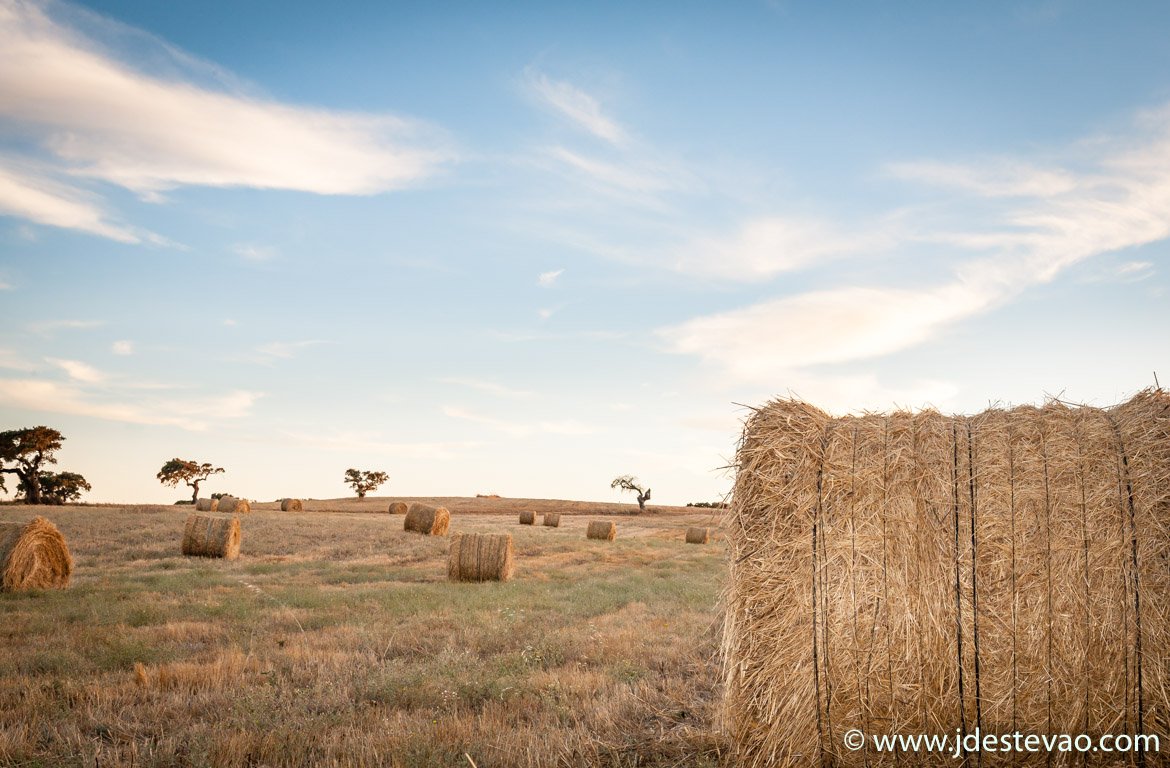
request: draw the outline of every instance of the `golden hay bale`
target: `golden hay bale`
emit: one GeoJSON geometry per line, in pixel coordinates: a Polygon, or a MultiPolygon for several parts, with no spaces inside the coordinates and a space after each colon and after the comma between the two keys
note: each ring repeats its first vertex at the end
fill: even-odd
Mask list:
{"type": "Polygon", "coordinates": [[[231,496],[222,496],[218,501],[217,511],[224,514],[245,514],[250,513],[250,504],[248,500],[238,498],[231,496]]]}
{"type": "Polygon", "coordinates": [[[710,542],[710,529],[703,527],[689,527],[686,533],[685,542],[692,544],[706,544],[710,542]]]}
{"type": "Polygon", "coordinates": [[[521,511],[519,514],[519,523],[525,525],[534,525],[535,521],[535,515],[533,511],[521,511]]]}
{"type": "Polygon", "coordinates": [[[195,507],[195,511],[200,512],[206,512],[217,511],[219,499],[199,498],[196,503],[195,507]]]}
{"type": "Polygon", "coordinates": [[[513,544],[511,534],[463,534],[452,537],[448,560],[448,578],[453,581],[507,581],[512,577],[514,570],[513,544]]]}
{"type": "Polygon", "coordinates": [[[240,523],[238,518],[224,518],[192,514],[187,518],[182,541],[182,554],[189,556],[218,557],[233,560],[237,558],[239,554],[241,539],[240,523]]]}
{"type": "Polygon", "coordinates": [[[1151,389],[1109,410],[1050,404],[950,417],[932,411],[833,418],[811,406],[790,400],[772,402],[749,418],[740,444],[728,537],[730,550],[723,641],[725,693],[723,717],[740,766],[896,764],[845,748],[844,733],[854,728],[889,734],[1113,733],[1162,731],[1170,720],[1170,529],[1170,394],[1151,389]]]}
{"type": "Polygon", "coordinates": [[[561,514],[559,513],[545,513],[543,517],[543,525],[550,527],[559,527],[561,514]]]}
{"type": "Polygon", "coordinates": [[[297,512],[303,511],[303,504],[300,499],[286,498],[281,500],[281,511],[286,512],[292,511],[297,512]]]}
{"type": "Polygon", "coordinates": [[[616,536],[616,526],[613,522],[597,521],[592,521],[588,523],[587,532],[587,538],[611,541],[615,540],[616,536]]]}
{"type": "Polygon", "coordinates": [[[430,535],[442,536],[447,533],[450,522],[450,513],[445,507],[434,507],[416,502],[409,505],[404,521],[404,530],[430,535]]]}
{"type": "Polygon", "coordinates": [[[390,502],[388,510],[389,514],[406,514],[409,508],[407,503],[400,501],[390,502]]]}
{"type": "Polygon", "coordinates": [[[72,558],[64,538],[57,528],[46,518],[38,516],[28,523],[0,523],[0,591],[9,592],[32,589],[64,588],[68,585],[73,566],[72,558]]]}

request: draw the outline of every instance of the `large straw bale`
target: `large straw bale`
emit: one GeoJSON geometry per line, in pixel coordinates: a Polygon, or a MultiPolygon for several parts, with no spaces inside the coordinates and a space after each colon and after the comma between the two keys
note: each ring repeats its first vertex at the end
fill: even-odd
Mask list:
{"type": "Polygon", "coordinates": [[[445,507],[435,507],[416,502],[410,504],[404,520],[404,530],[430,535],[441,536],[447,533],[450,522],[450,513],[445,507]]]}
{"type": "Polygon", "coordinates": [[[405,515],[408,511],[409,507],[407,503],[400,501],[394,501],[389,504],[388,511],[391,514],[401,514],[405,515]]]}
{"type": "MultiPolygon", "coordinates": [[[[868,734],[1046,734],[1165,733],[1170,720],[1170,526],[1170,394],[1151,389],[1110,410],[1052,403],[950,418],[933,411],[834,417],[795,400],[774,401],[750,417],[737,454],[737,475],[727,534],[730,550],[723,646],[726,679],[723,719],[741,765],[895,765],[909,756],[846,749],[843,735],[852,728],[868,734]]],[[[922,753],[914,764],[942,765],[953,758],[922,753]]],[[[1019,764],[1014,758],[984,754],[987,765],[1019,764]]]]}
{"type": "Polygon", "coordinates": [[[195,512],[212,512],[217,511],[219,500],[211,498],[198,498],[195,507],[195,512]]]}
{"type": "Polygon", "coordinates": [[[206,516],[192,513],[186,521],[182,543],[182,555],[222,558],[233,560],[239,556],[241,537],[240,519],[206,516]]]}
{"type": "Polygon", "coordinates": [[[65,588],[69,582],[73,566],[72,558],[64,538],[54,524],[45,518],[39,516],[27,523],[0,523],[0,591],[11,592],[32,589],[65,588]]]}
{"type": "Polygon", "coordinates": [[[543,517],[543,525],[549,527],[559,527],[561,514],[559,513],[545,513],[543,517]]]}
{"type": "Polygon", "coordinates": [[[523,525],[534,525],[535,521],[535,512],[526,510],[519,513],[519,523],[523,525]]]}
{"type": "Polygon", "coordinates": [[[453,581],[507,581],[512,577],[514,570],[513,544],[511,534],[463,534],[453,537],[451,542],[448,561],[448,578],[453,581]]]}
{"type": "Polygon", "coordinates": [[[705,527],[689,527],[686,532],[685,539],[686,543],[695,544],[706,544],[710,542],[710,529],[705,527]]]}
{"type": "Polygon", "coordinates": [[[303,511],[303,504],[300,499],[290,498],[286,498],[281,500],[281,511],[287,512],[291,511],[298,512],[303,511]]]}
{"type": "Polygon", "coordinates": [[[248,500],[229,496],[222,496],[218,501],[217,511],[224,514],[245,514],[250,513],[250,504],[248,500]]]}
{"type": "Polygon", "coordinates": [[[594,539],[612,541],[616,539],[616,523],[605,521],[590,521],[587,527],[587,539],[594,539]]]}

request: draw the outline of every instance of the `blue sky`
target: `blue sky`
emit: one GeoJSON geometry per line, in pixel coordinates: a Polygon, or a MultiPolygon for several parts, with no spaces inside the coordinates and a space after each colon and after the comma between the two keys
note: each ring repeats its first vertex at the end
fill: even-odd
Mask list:
{"type": "Polygon", "coordinates": [[[0,421],[6,429],[48,423],[67,435],[60,466],[83,473],[95,487],[88,500],[167,502],[183,496],[153,479],[173,455],[225,466],[208,488],[257,498],[342,496],[347,466],[388,471],[384,495],[501,495],[611,500],[614,475],[637,474],[663,504],[715,499],[724,493],[745,407],[792,393],[835,413],[900,406],[960,412],[1057,396],[1106,406],[1170,373],[1166,274],[1170,210],[1170,7],[1163,3],[817,3],[475,4],[146,2],[54,3],[0,1],[0,421]]]}

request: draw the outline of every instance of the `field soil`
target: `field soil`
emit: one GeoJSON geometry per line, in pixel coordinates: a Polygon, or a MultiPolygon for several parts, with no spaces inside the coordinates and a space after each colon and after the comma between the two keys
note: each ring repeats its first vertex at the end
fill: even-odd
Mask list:
{"type": "Polygon", "coordinates": [[[726,563],[721,536],[708,546],[683,543],[688,525],[717,526],[712,510],[661,507],[637,516],[637,505],[497,498],[400,499],[442,504],[452,512],[451,535],[468,532],[512,533],[517,573],[510,583],[458,584],[446,580],[448,539],[403,532],[403,516],[385,512],[393,497],[305,501],[305,512],[280,513],[279,502],[258,503],[242,520],[241,557],[235,561],[183,557],[178,551],[189,506],[0,506],[0,521],[26,521],[39,514],[51,519],[66,537],[76,564],[69,589],[0,595],[0,765],[152,766],[632,766],[717,765],[727,750],[715,725],[719,686],[717,662],[718,596],[726,563]],[[614,543],[585,539],[590,520],[614,520],[619,530],[614,543]],[[545,511],[562,513],[559,529],[539,525],[545,511]],[[518,525],[521,510],[536,512],[536,526],[518,525]]]}

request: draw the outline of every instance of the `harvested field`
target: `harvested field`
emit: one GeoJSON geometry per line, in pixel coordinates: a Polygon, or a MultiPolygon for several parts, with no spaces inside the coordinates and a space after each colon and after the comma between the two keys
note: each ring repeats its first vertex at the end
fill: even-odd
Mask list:
{"type": "MultiPolygon", "coordinates": [[[[447,581],[448,539],[406,533],[386,512],[386,500],[366,499],[370,514],[278,511],[276,504],[256,505],[247,521],[245,552],[236,561],[181,557],[175,541],[191,508],[67,506],[53,509],[53,520],[69,542],[75,563],[70,589],[0,594],[6,650],[0,657],[0,765],[209,766],[337,764],[356,766],[469,766],[465,752],[480,766],[716,766],[724,745],[712,727],[718,693],[716,604],[724,566],[722,547],[686,547],[678,538],[679,527],[709,524],[706,513],[644,515],[623,520],[623,538],[601,549],[583,538],[589,515],[563,516],[560,528],[517,527],[515,512],[452,514],[451,533],[512,533],[516,574],[509,582],[470,584],[447,581]]],[[[44,508],[0,505],[0,521],[26,521],[44,508]]]]}

